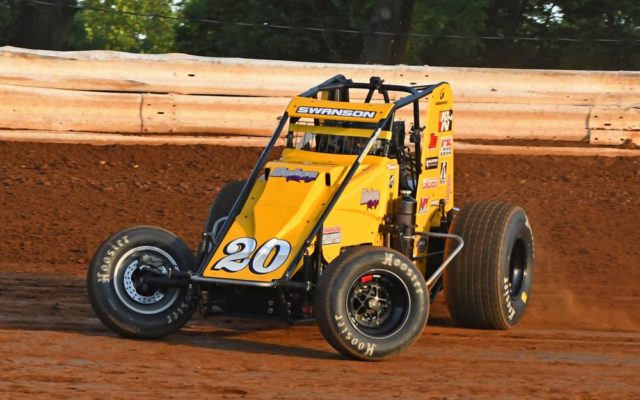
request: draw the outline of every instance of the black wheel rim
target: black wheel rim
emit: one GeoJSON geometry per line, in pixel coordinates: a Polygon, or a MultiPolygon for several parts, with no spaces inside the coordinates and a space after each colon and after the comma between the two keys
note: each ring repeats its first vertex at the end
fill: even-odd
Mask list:
{"type": "Polygon", "coordinates": [[[524,288],[527,275],[527,251],[525,243],[522,238],[518,238],[513,244],[509,260],[509,273],[510,295],[514,299],[520,296],[524,288]]]}
{"type": "Polygon", "coordinates": [[[353,281],[348,292],[346,301],[347,313],[355,329],[366,336],[378,339],[391,336],[403,327],[409,316],[411,303],[407,287],[400,277],[394,273],[383,270],[372,270],[359,276],[353,281]]]}

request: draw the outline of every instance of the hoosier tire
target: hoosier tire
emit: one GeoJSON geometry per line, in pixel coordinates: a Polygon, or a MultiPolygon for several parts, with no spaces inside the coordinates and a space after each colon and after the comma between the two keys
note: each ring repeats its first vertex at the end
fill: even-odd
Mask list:
{"type": "Polygon", "coordinates": [[[163,268],[184,271],[195,268],[195,259],[190,249],[180,238],[165,230],[153,227],[134,227],[117,233],[105,241],[96,252],[90,264],[87,277],[88,298],[97,316],[108,328],[125,337],[138,338],[159,338],[174,332],[181,328],[192,316],[197,306],[191,287],[155,287],[144,284],[140,278],[149,260],[163,268]]]}
{"type": "Polygon", "coordinates": [[[451,316],[457,324],[467,327],[485,329],[509,329],[515,326],[523,317],[531,291],[534,265],[534,248],[532,232],[525,211],[521,208],[511,204],[496,202],[479,202],[463,207],[454,218],[450,231],[462,237],[465,243],[464,247],[445,272],[443,280],[446,300],[451,316]]]}
{"type": "Polygon", "coordinates": [[[429,296],[425,282],[420,272],[406,256],[392,249],[368,246],[364,246],[347,250],[326,267],[318,283],[315,301],[315,316],[322,335],[338,351],[348,357],[360,360],[379,360],[397,353],[411,345],[421,334],[426,324],[429,308],[429,296]]]}

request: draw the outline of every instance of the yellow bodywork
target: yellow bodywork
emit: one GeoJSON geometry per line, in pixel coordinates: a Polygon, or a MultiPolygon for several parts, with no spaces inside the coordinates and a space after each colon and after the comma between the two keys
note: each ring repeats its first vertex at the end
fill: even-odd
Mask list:
{"type": "MultiPolygon", "coordinates": [[[[428,232],[431,227],[440,226],[442,213],[437,210],[442,199],[445,213],[453,208],[454,166],[453,147],[453,98],[450,85],[442,84],[427,98],[427,108],[426,123],[422,138],[422,155],[423,169],[418,182],[416,198],[417,203],[416,230],[422,232],[428,232]],[[435,168],[428,169],[430,160],[437,160],[435,168]],[[421,209],[426,204],[427,209],[421,209]]],[[[427,251],[419,251],[421,247],[416,245],[416,255],[425,255],[427,251]]],[[[425,264],[419,261],[418,265],[424,272],[425,264]]]]}
{"type": "MultiPolygon", "coordinates": [[[[265,282],[281,279],[315,226],[322,212],[356,160],[357,155],[330,154],[287,148],[279,160],[266,163],[265,174],[258,178],[244,206],[235,219],[204,271],[204,277],[265,282]]],[[[342,248],[361,244],[384,245],[384,236],[378,231],[386,216],[392,212],[393,200],[399,196],[399,164],[394,158],[369,155],[364,157],[356,173],[350,181],[323,225],[323,256],[328,263],[339,255],[342,248]]],[[[423,169],[418,182],[416,199],[419,210],[416,218],[417,230],[426,231],[440,223],[440,199],[445,201],[445,212],[453,206],[453,179],[452,120],[445,112],[452,109],[451,89],[444,83],[429,96],[425,128],[422,139],[423,169]],[[438,157],[436,168],[426,169],[426,159],[438,157]]],[[[301,125],[297,117],[376,123],[387,117],[392,110],[393,104],[377,103],[352,103],[296,97],[291,102],[288,108],[289,115],[297,118],[290,124],[289,131],[305,132],[306,125],[301,125]],[[316,115],[303,112],[318,112],[313,107],[339,110],[332,115],[316,115]]],[[[313,133],[365,137],[372,135],[372,130],[315,125],[313,133]]],[[[379,139],[389,139],[392,132],[382,131],[379,139]]],[[[293,273],[302,266],[300,261],[293,273]]]]}

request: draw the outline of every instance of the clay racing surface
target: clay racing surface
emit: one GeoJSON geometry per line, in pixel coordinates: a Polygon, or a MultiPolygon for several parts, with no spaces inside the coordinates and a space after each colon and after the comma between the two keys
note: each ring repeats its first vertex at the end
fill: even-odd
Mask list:
{"type": "Polygon", "coordinates": [[[342,359],[322,338],[315,325],[291,326],[276,320],[219,316],[204,320],[197,316],[181,332],[159,341],[126,340],[113,335],[96,318],[87,302],[84,279],[87,262],[101,241],[115,230],[135,224],[158,224],[184,237],[195,248],[212,198],[225,181],[247,176],[260,149],[194,146],[129,147],[0,143],[0,398],[158,398],[162,397],[257,398],[354,398],[383,399],[481,397],[632,398],[640,396],[640,250],[640,169],[637,158],[548,157],[456,155],[456,205],[480,199],[504,199],[521,205],[528,211],[536,242],[537,269],[528,313],[519,327],[507,332],[481,331],[457,328],[451,323],[441,296],[432,309],[429,324],[419,342],[400,356],[373,364],[342,359]]]}

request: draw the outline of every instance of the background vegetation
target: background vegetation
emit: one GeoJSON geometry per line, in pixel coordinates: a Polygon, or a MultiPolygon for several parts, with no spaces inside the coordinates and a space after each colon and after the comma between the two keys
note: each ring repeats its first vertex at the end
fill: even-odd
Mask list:
{"type": "Polygon", "coordinates": [[[636,0],[284,0],[77,0],[0,0],[0,45],[11,45],[30,48],[71,50],[104,49],[146,53],[184,52],[196,55],[352,63],[415,64],[491,67],[628,70],[640,70],[640,8],[636,0]]]}

